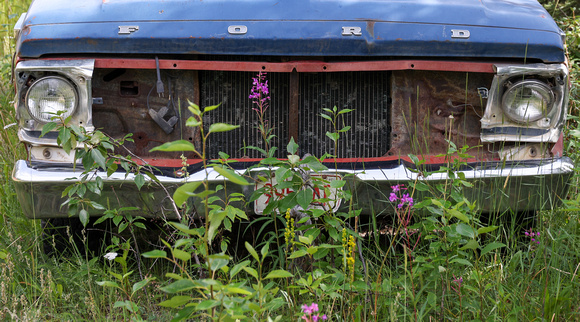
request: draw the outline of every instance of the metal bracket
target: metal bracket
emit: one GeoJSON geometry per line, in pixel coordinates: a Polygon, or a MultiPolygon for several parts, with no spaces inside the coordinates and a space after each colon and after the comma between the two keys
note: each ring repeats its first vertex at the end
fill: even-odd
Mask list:
{"type": "Polygon", "coordinates": [[[149,109],[149,114],[156,123],[163,129],[166,134],[170,134],[173,130],[174,126],[177,122],[179,118],[176,116],[171,116],[167,121],[165,118],[169,110],[168,107],[164,106],[158,111],[152,110],[154,109],[149,109]]]}

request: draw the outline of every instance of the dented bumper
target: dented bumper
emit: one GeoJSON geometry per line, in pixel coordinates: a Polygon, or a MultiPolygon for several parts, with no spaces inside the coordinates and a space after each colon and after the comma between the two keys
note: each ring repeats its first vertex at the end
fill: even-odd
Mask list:
{"type": "MultiPolygon", "coordinates": [[[[522,211],[554,208],[565,197],[568,190],[568,182],[573,173],[574,165],[568,157],[541,160],[502,162],[502,161],[469,163],[460,170],[473,186],[465,190],[465,197],[471,201],[476,201],[482,212],[497,213],[510,210],[522,211]]],[[[401,160],[385,160],[377,162],[342,164],[340,169],[328,171],[329,174],[339,174],[348,181],[344,188],[352,191],[358,209],[362,209],[362,214],[388,214],[393,212],[395,206],[387,200],[393,184],[421,181],[432,184],[444,182],[450,178],[444,173],[434,173],[425,175],[411,164],[401,160]]],[[[39,162],[31,163],[20,159],[16,164],[12,175],[20,202],[27,217],[35,219],[68,216],[66,207],[60,207],[64,200],[61,196],[63,190],[80,176],[82,170],[74,169],[68,165],[58,165],[39,162]]],[[[145,184],[140,191],[136,188],[132,174],[127,176],[121,172],[108,176],[103,171],[95,174],[103,179],[104,187],[101,196],[92,196],[98,203],[116,208],[132,206],[141,208],[143,216],[154,218],[162,217],[173,218],[172,207],[165,191],[154,184],[145,184]]],[[[186,179],[170,175],[173,171],[166,169],[156,176],[171,194],[182,183],[205,179],[205,172],[198,168],[198,171],[190,171],[190,176],[186,179]]],[[[242,192],[248,199],[256,187],[250,186],[228,185],[228,192],[242,192]]],[[[223,184],[225,179],[211,169],[208,177],[211,185],[223,184]]],[[[268,170],[255,168],[248,175],[255,176],[268,170]]],[[[417,190],[414,195],[417,201],[425,196],[417,190]]],[[[428,170],[432,171],[441,165],[431,164],[428,170]]],[[[236,170],[241,174],[248,172],[244,167],[236,170]]],[[[252,213],[254,204],[247,204],[248,211],[252,213]]],[[[194,204],[199,211],[202,204],[194,204]]]]}

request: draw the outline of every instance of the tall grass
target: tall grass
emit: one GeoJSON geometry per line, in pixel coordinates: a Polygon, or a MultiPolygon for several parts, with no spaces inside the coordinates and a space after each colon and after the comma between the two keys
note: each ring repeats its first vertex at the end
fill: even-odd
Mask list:
{"type": "MultiPolygon", "coordinates": [[[[575,184],[569,199],[564,207],[539,213],[535,226],[520,227],[516,222],[505,224],[488,236],[485,242],[501,241],[507,245],[502,251],[486,257],[474,266],[457,267],[441,265],[435,268],[442,274],[435,281],[425,268],[434,260],[445,260],[443,253],[433,255],[431,242],[420,242],[413,251],[416,260],[421,257],[425,260],[411,269],[407,252],[411,245],[395,244],[393,235],[368,234],[375,240],[367,239],[362,254],[365,259],[366,270],[357,265],[358,284],[353,283],[350,289],[343,289],[328,280],[328,276],[306,272],[299,272],[305,281],[287,288],[287,294],[301,294],[292,298],[293,304],[278,308],[273,314],[286,316],[286,320],[297,320],[300,315],[300,305],[317,301],[325,312],[333,312],[330,320],[402,320],[419,318],[428,319],[471,320],[546,320],[563,321],[580,319],[580,196],[575,184]],[[540,233],[540,244],[534,243],[522,232],[526,228],[540,233]],[[441,302],[432,303],[434,297],[429,294],[436,294],[441,302]],[[421,317],[422,310],[432,309],[421,317]],[[312,279],[320,279],[317,285],[312,279]]],[[[66,256],[46,257],[41,250],[43,236],[37,221],[25,219],[16,198],[10,175],[15,160],[25,158],[25,153],[16,136],[16,127],[8,125],[16,122],[13,110],[13,90],[10,80],[10,65],[14,49],[11,39],[12,27],[30,1],[7,1],[2,2],[2,55],[0,93],[0,238],[0,319],[29,320],[87,320],[130,319],[130,314],[113,306],[123,297],[118,291],[98,286],[96,282],[108,279],[112,266],[102,258],[90,259],[84,252],[76,250],[66,256]]],[[[172,270],[173,266],[158,263],[150,273],[157,276],[160,282],[151,285],[135,299],[141,309],[141,317],[150,320],[168,320],[173,313],[156,305],[168,297],[158,289],[165,284],[163,272],[172,270]]],[[[573,81],[571,112],[567,132],[568,154],[579,160],[580,131],[578,121],[580,97],[576,77],[573,81]]],[[[556,17],[569,35],[570,43],[578,44],[580,19],[571,16],[556,17]]],[[[578,54],[571,49],[572,75],[578,76],[578,54]]],[[[577,173],[573,180],[578,183],[580,177],[577,173]]],[[[137,268],[132,260],[129,268],[137,268]]]]}

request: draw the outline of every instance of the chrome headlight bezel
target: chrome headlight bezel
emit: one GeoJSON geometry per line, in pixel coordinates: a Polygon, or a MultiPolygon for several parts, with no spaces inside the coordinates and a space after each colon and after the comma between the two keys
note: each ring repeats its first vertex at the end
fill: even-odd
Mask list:
{"type": "Polygon", "coordinates": [[[481,142],[547,142],[554,143],[558,141],[562,134],[562,129],[564,125],[568,107],[569,87],[569,75],[567,66],[563,64],[549,64],[538,63],[534,64],[495,64],[494,68],[496,72],[489,90],[485,111],[481,119],[481,142]],[[543,116],[534,121],[527,117],[521,117],[511,116],[506,112],[503,101],[505,92],[519,82],[524,80],[530,84],[540,84],[534,82],[540,82],[549,87],[554,96],[552,102],[543,116]]]}
{"type": "Polygon", "coordinates": [[[546,83],[536,79],[523,79],[514,83],[508,82],[505,90],[502,96],[501,106],[506,116],[518,123],[528,123],[537,121],[549,115],[554,105],[555,95],[550,86],[546,83]],[[515,101],[520,100],[520,102],[515,101]]]}
{"type": "Polygon", "coordinates": [[[74,84],[64,77],[60,76],[51,75],[40,78],[32,83],[25,96],[25,105],[31,117],[39,122],[46,123],[51,122],[58,113],[61,118],[66,118],[74,114],[78,107],[79,103],[79,96],[78,91],[74,84]],[[59,87],[58,88],[40,89],[41,92],[46,90],[46,96],[35,99],[30,96],[36,94],[34,90],[41,86],[49,86],[48,82],[59,87]],[[62,104],[62,108],[57,107],[50,107],[45,105],[55,105],[62,104]],[[52,95],[55,100],[48,98],[52,95]],[[66,111],[63,113],[59,113],[61,111],[66,111]]]}
{"type": "Polygon", "coordinates": [[[46,77],[58,77],[66,79],[69,83],[73,85],[77,92],[77,103],[74,111],[68,118],[67,123],[71,125],[80,126],[84,127],[88,131],[93,131],[94,127],[92,121],[92,77],[94,69],[95,59],[75,59],[71,60],[67,59],[60,60],[52,59],[39,59],[37,60],[24,60],[17,63],[14,70],[15,80],[15,86],[17,90],[15,101],[15,109],[18,122],[20,128],[18,134],[21,141],[29,143],[33,145],[56,145],[56,137],[48,135],[40,137],[40,134],[47,123],[46,118],[42,119],[33,116],[27,105],[28,92],[33,84],[46,77]]]}

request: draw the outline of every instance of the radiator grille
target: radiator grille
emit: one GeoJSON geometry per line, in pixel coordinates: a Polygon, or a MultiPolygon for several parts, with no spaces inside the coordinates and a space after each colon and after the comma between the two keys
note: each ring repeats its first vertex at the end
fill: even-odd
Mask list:
{"type": "MultiPolygon", "coordinates": [[[[389,112],[388,72],[341,72],[339,73],[307,73],[298,75],[298,88],[290,88],[290,73],[271,73],[267,75],[272,100],[267,113],[267,118],[275,128],[276,138],[272,144],[279,148],[277,157],[286,157],[286,145],[293,127],[297,129],[298,136],[296,140],[300,147],[300,155],[308,153],[318,157],[327,152],[342,158],[361,157],[376,157],[384,155],[389,149],[389,112]],[[341,134],[338,151],[334,152],[334,144],[326,135],[327,131],[333,131],[331,122],[320,117],[323,108],[333,107],[354,109],[352,113],[343,114],[339,119],[338,130],[347,125],[352,127],[349,131],[341,134]],[[289,123],[290,103],[290,91],[298,91],[298,118],[298,124],[289,123]]],[[[257,129],[258,119],[248,96],[256,73],[241,72],[203,71],[199,73],[200,91],[200,103],[201,107],[222,103],[221,107],[213,111],[203,120],[207,124],[222,122],[241,125],[239,129],[231,132],[219,133],[210,135],[209,152],[210,157],[216,157],[220,150],[235,158],[248,157],[254,158],[263,156],[259,152],[244,147],[252,146],[265,147],[257,129]]]]}
{"type": "Polygon", "coordinates": [[[376,157],[384,155],[389,150],[388,91],[388,74],[384,72],[345,72],[337,73],[303,74],[300,78],[300,135],[299,144],[303,152],[319,156],[326,152],[341,158],[366,157],[376,157]],[[337,131],[349,125],[351,130],[340,134],[337,153],[334,150],[334,143],[325,133],[334,131],[331,122],[320,117],[323,108],[333,109],[335,105],[339,110],[347,108],[355,111],[340,115],[337,120],[337,131]]]}
{"type": "MultiPolygon", "coordinates": [[[[252,79],[256,73],[244,72],[200,71],[200,102],[203,107],[222,103],[219,108],[209,113],[203,121],[207,125],[218,122],[240,125],[239,129],[229,132],[217,133],[210,135],[209,150],[209,157],[217,157],[220,151],[224,152],[234,158],[248,157],[253,158],[263,157],[262,153],[247,147],[252,146],[264,149],[265,145],[257,128],[259,122],[257,114],[253,109],[254,107],[249,97],[252,86],[252,79]]],[[[268,80],[271,99],[270,106],[266,113],[266,118],[274,128],[275,137],[272,141],[272,145],[282,148],[276,156],[281,157],[288,141],[288,117],[289,75],[282,73],[268,73],[268,80]]]]}

